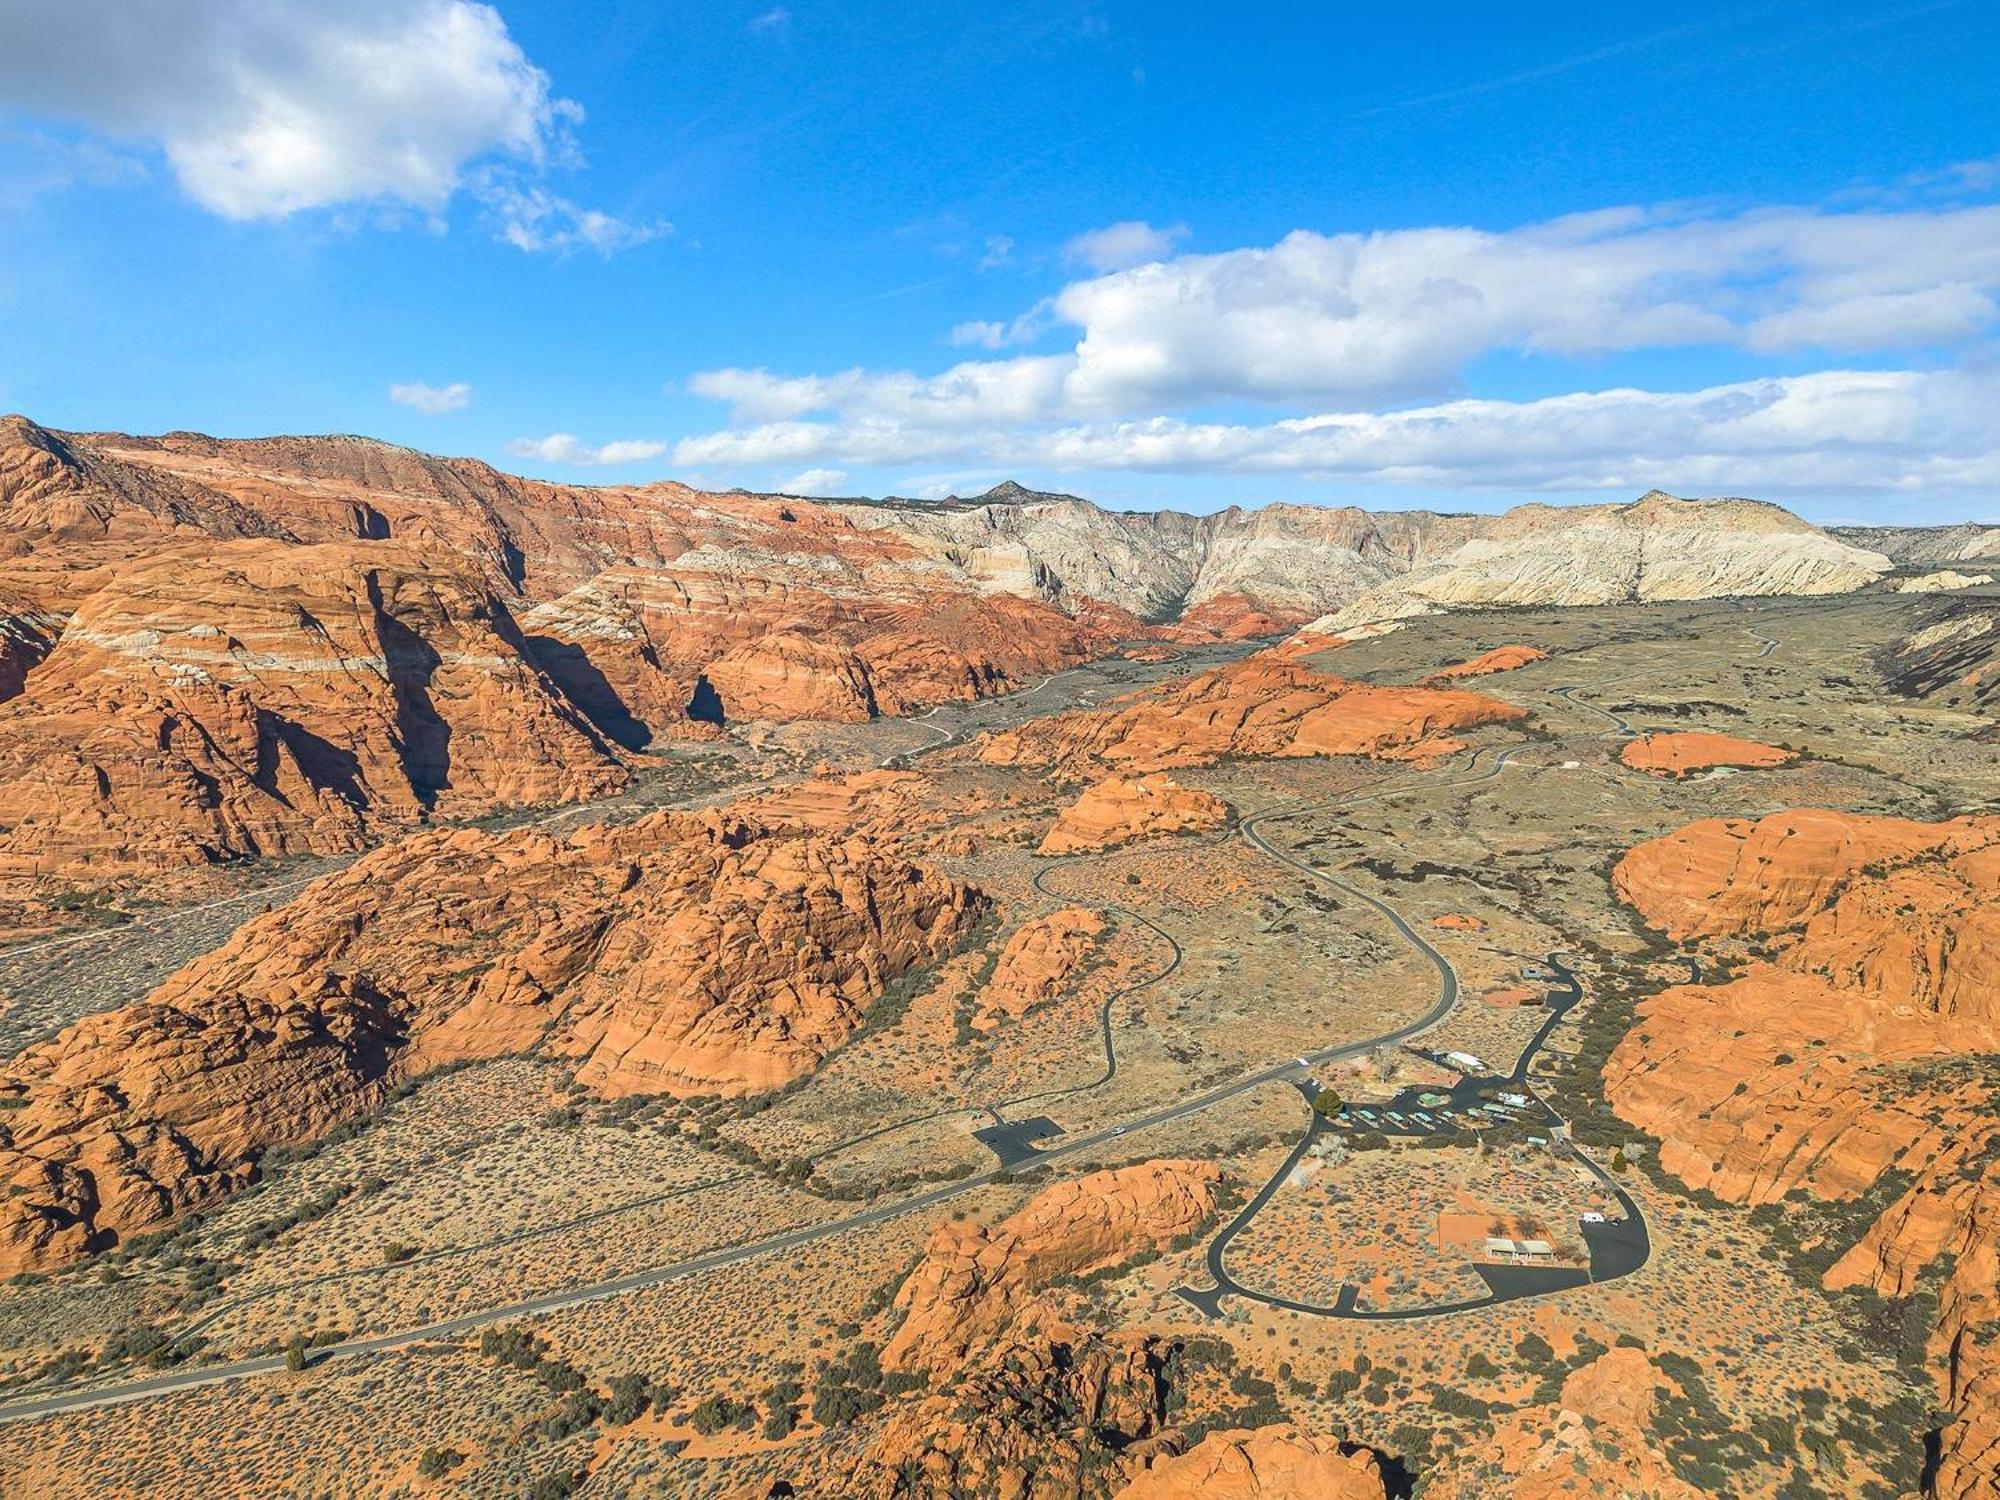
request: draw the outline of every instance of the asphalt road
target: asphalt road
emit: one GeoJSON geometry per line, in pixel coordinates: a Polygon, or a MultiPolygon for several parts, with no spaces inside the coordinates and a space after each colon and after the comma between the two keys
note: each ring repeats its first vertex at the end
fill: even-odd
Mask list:
{"type": "MultiPolygon", "coordinates": [[[[494,1324],[559,1311],[714,1271],[925,1211],[994,1181],[1002,1169],[996,1168],[896,1202],[603,1281],[463,1314],[457,1317],[327,1346],[311,1353],[314,1365],[364,1356],[426,1340],[452,1337],[494,1324]]],[[[1381,1035],[1305,1054],[1310,1065],[1352,1057],[1411,1039],[1440,1022],[1457,1003],[1460,984],[1449,962],[1389,904],[1343,883],[1272,844],[1260,830],[1270,824],[1330,806],[1402,794],[1415,788],[1400,787],[1259,814],[1238,825],[1238,831],[1262,852],[1278,862],[1339,889],[1383,915],[1401,935],[1429,957],[1439,974],[1439,999],[1418,1019],[1381,1035]]],[[[115,1385],[30,1397],[0,1406],[0,1423],[94,1409],[247,1379],[283,1369],[284,1356],[275,1355],[170,1371],[115,1385]]],[[[1038,1163],[1094,1151],[1127,1134],[1193,1116],[1273,1082],[1300,1078],[1299,1060],[1289,1059],[1106,1128],[1063,1140],[1036,1153],[1038,1163]]],[[[1107,1001],[1101,1020],[1107,1053],[1107,1077],[1079,1088],[1099,1087],[1115,1070],[1107,1001]]],[[[1484,772],[1445,785],[1469,784],[1496,776],[1509,762],[1504,750],[1484,772]]],[[[1180,961],[1179,945],[1163,932],[1175,953],[1169,968],[1122,993],[1162,980],[1180,961]]],[[[916,1122],[904,1120],[877,1133],[916,1122]]]]}

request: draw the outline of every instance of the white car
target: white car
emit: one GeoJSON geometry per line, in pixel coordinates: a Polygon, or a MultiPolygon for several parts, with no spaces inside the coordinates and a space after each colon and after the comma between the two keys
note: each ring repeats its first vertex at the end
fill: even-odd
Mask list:
{"type": "Polygon", "coordinates": [[[1128,1127],[1122,1125],[1114,1127],[1110,1133],[1114,1136],[1121,1136],[1127,1132],[1128,1127]]]}
{"type": "Polygon", "coordinates": [[[1603,1224],[1607,1222],[1606,1216],[1599,1212],[1586,1212],[1581,1215],[1581,1222],[1585,1224],[1603,1224]]]}

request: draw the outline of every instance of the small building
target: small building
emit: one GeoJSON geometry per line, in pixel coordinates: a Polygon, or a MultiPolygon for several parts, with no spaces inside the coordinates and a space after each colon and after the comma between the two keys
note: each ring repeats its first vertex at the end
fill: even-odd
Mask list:
{"type": "Polygon", "coordinates": [[[1551,1243],[1541,1240],[1530,1239],[1517,1242],[1518,1251],[1523,1256],[1530,1259],[1554,1259],[1554,1249],[1551,1243]]]}
{"type": "Polygon", "coordinates": [[[1517,1248],[1514,1239],[1501,1237],[1487,1237],[1484,1242],[1485,1254],[1489,1257],[1511,1259],[1516,1255],[1517,1248]]]}

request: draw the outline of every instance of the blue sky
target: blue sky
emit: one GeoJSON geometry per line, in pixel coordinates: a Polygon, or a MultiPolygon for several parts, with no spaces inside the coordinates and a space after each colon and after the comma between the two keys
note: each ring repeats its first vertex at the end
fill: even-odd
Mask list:
{"type": "Polygon", "coordinates": [[[872,493],[974,492],[1004,475],[1118,504],[1196,509],[1273,500],[1490,509],[1523,498],[1600,499],[1662,488],[1773,497],[1817,519],[1935,520],[2000,517],[2000,8],[1979,0],[1902,4],[1235,6],[1154,4],[475,4],[468,0],[12,0],[0,14],[0,405],[58,427],[223,433],[356,431],[556,478],[872,493]]]}

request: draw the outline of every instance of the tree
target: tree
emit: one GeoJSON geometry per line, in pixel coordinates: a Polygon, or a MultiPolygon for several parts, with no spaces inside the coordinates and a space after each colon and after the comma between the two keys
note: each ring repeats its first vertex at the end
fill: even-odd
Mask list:
{"type": "Polygon", "coordinates": [[[1629,1168],[1629,1162],[1624,1150],[1621,1148],[1614,1151],[1610,1164],[1611,1170],[1622,1174],[1629,1168]]]}
{"type": "Polygon", "coordinates": [[[303,1336],[294,1336],[285,1349],[285,1364],[288,1371],[297,1372],[304,1370],[306,1366],[307,1344],[303,1336]]]}
{"type": "Polygon", "coordinates": [[[1327,1087],[1320,1090],[1313,1100],[1313,1107],[1316,1112],[1325,1117],[1330,1117],[1338,1113],[1343,1108],[1343,1101],[1334,1089],[1327,1087]]]}

